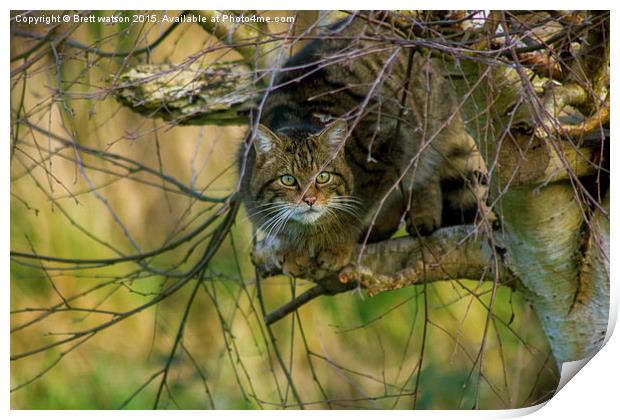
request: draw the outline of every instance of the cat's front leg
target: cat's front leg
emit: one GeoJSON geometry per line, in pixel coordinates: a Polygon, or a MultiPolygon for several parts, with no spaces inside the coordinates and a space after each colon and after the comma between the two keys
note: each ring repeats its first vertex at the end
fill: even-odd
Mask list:
{"type": "Polygon", "coordinates": [[[441,226],[442,211],[443,209],[441,185],[438,178],[434,178],[428,181],[422,186],[414,188],[410,194],[410,205],[406,220],[408,233],[412,236],[417,236],[418,234],[427,235],[431,233],[441,226]]]}
{"type": "Polygon", "coordinates": [[[295,276],[301,275],[306,268],[311,264],[311,256],[308,250],[303,249],[299,249],[275,238],[270,238],[266,240],[258,242],[254,248],[252,254],[252,262],[266,274],[271,274],[281,272],[295,276]]]}
{"type": "Polygon", "coordinates": [[[274,254],[283,272],[295,276],[300,276],[311,264],[311,255],[307,249],[299,249],[284,246],[274,254]]]}
{"type": "Polygon", "coordinates": [[[355,242],[339,244],[337,244],[319,251],[316,258],[319,267],[331,271],[338,271],[349,263],[355,247],[355,242]]]}

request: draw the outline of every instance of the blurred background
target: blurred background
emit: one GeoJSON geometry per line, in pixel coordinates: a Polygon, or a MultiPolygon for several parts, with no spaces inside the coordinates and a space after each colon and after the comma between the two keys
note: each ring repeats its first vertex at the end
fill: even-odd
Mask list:
{"type": "MultiPolygon", "coordinates": [[[[413,408],[464,408],[513,408],[538,404],[553,395],[559,376],[535,315],[520,295],[500,286],[489,314],[492,285],[464,280],[422,285],[368,297],[360,291],[318,298],[273,326],[274,341],[264,325],[250,255],[252,228],[242,208],[205,271],[199,287],[195,277],[158,302],[128,313],[156,299],[197,263],[217,231],[218,223],[200,229],[211,216],[219,223],[223,202],[236,188],[235,156],[247,126],[180,126],[141,116],[120,105],[108,92],[112,79],[138,63],[180,63],[192,56],[205,66],[214,61],[240,58],[196,24],[180,23],[169,34],[170,22],[25,24],[16,22],[17,12],[13,12],[11,48],[11,251],[67,259],[11,258],[11,408],[19,409],[185,408],[190,409],[299,408],[294,391],[308,408],[413,408]],[[146,259],[125,261],[116,259],[156,250],[185,238],[179,245],[146,259]],[[177,187],[181,185],[215,200],[203,201],[177,187]]],[[[264,281],[260,290],[267,310],[274,309],[313,285],[308,281],[281,276],[264,281]]],[[[297,32],[316,19],[317,12],[260,12],[272,16],[296,16],[297,32]]],[[[91,12],[96,16],[151,15],[145,11],[91,12]]],[[[272,24],[268,30],[273,33],[289,30],[289,24],[272,24]]]]}

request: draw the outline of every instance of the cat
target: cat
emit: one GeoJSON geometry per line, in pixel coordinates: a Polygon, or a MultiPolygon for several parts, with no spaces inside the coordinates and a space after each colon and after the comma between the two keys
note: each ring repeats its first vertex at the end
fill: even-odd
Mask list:
{"type": "Polygon", "coordinates": [[[241,178],[241,194],[250,218],[257,230],[263,231],[274,253],[277,264],[286,272],[297,275],[312,263],[328,270],[338,270],[351,261],[353,251],[359,242],[373,242],[390,238],[404,220],[410,235],[426,235],[441,226],[445,207],[471,212],[484,197],[485,190],[480,181],[486,170],[474,141],[467,133],[450,85],[439,73],[427,56],[389,43],[372,42],[368,38],[395,37],[392,33],[368,24],[366,20],[358,17],[344,20],[331,27],[332,37],[311,41],[285,63],[263,103],[259,121],[240,149],[238,163],[241,178]]]}

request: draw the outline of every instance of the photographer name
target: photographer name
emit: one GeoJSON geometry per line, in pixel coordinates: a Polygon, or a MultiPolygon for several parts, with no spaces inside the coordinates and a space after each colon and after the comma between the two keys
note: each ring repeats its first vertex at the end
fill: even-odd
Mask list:
{"type": "MultiPolygon", "coordinates": [[[[47,25],[61,23],[67,23],[71,22],[76,23],[101,23],[106,24],[127,23],[150,21],[152,19],[143,19],[144,15],[135,15],[131,16],[123,15],[97,16],[98,15],[66,14],[59,14],[55,15],[40,15],[36,16],[28,15],[15,15],[15,22],[19,23],[23,23],[31,25],[43,24],[47,25]]],[[[150,18],[155,19],[155,15],[151,15],[150,18]]]]}
{"type": "Polygon", "coordinates": [[[30,25],[43,24],[47,25],[61,23],[100,23],[104,24],[127,23],[211,23],[253,24],[254,23],[295,23],[296,16],[275,16],[247,15],[225,14],[220,13],[209,15],[194,13],[174,16],[150,14],[136,14],[132,15],[120,14],[105,16],[97,15],[73,14],[41,15],[15,15],[15,22],[28,24],[30,25]]]}

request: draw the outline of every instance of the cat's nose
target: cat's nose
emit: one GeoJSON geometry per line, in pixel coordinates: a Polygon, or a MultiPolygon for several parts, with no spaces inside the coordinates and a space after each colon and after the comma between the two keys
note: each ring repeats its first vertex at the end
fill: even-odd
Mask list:
{"type": "Polygon", "coordinates": [[[316,197],[312,196],[307,196],[303,198],[303,201],[310,206],[312,206],[316,201],[316,197]]]}

